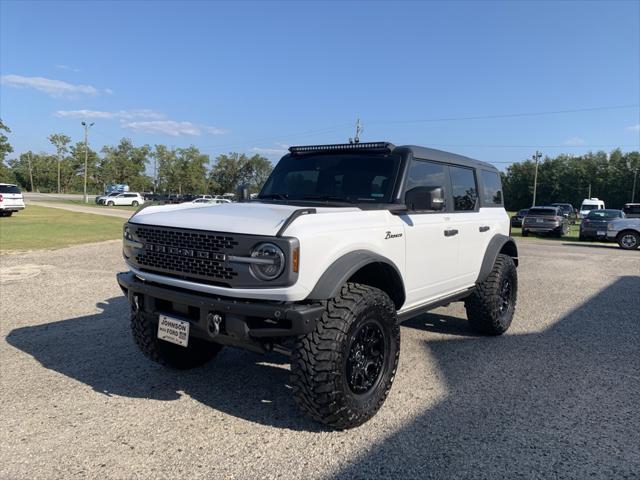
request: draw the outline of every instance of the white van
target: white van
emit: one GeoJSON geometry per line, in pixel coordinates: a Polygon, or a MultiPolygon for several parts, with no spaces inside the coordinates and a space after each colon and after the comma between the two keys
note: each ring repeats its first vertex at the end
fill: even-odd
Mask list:
{"type": "Polygon", "coordinates": [[[590,199],[584,199],[579,210],[579,218],[583,218],[587,216],[591,210],[600,210],[605,209],[605,205],[604,201],[600,200],[597,198],[592,198],[590,199]]]}

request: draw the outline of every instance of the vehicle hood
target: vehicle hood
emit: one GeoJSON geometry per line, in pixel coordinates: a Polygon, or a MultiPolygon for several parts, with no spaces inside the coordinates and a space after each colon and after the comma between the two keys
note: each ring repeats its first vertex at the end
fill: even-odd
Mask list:
{"type": "Polygon", "coordinates": [[[129,221],[133,223],[150,225],[246,234],[274,236],[282,226],[285,221],[295,210],[303,208],[316,208],[317,214],[325,214],[335,212],[358,211],[357,207],[340,208],[322,207],[305,207],[289,205],[258,203],[232,203],[213,205],[204,204],[200,205],[188,203],[173,205],[151,206],[141,209],[132,216],[129,221]]]}

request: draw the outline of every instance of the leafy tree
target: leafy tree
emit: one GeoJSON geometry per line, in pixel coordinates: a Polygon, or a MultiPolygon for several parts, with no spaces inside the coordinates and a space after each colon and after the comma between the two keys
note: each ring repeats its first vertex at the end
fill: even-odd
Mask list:
{"type": "Polygon", "coordinates": [[[216,194],[234,193],[239,185],[244,184],[248,186],[250,193],[255,193],[261,188],[273,168],[269,160],[259,155],[248,157],[246,155],[232,152],[233,153],[219,155],[216,159],[216,163],[212,169],[210,174],[211,188],[216,194]]]}
{"type": "Polygon", "coordinates": [[[71,141],[70,137],[60,133],[61,134],[53,134],[48,137],[49,141],[53,144],[56,149],[57,159],[57,192],[61,193],[60,181],[61,177],[61,164],[65,158],[65,156],[68,152],[68,145],[71,141]]]}
{"type": "Polygon", "coordinates": [[[127,183],[133,190],[143,190],[150,189],[152,184],[151,178],[144,174],[150,152],[150,148],[147,144],[140,147],[135,147],[130,139],[123,138],[117,146],[105,146],[102,150],[104,157],[100,163],[98,170],[99,179],[104,186],[111,184],[127,183]]]}
{"type": "Polygon", "coordinates": [[[5,163],[5,159],[8,154],[13,152],[13,147],[9,144],[7,136],[3,132],[11,133],[11,130],[0,120],[0,182],[7,183],[12,183],[15,181],[15,177],[13,173],[10,169],[5,163]]]}

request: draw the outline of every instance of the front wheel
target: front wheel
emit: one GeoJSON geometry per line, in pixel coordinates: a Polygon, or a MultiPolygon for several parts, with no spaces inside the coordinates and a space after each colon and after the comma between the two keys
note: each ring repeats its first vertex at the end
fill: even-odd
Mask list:
{"type": "Polygon", "coordinates": [[[107,206],[111,207],[114,206],[114,202],[113,201],[109,201],[108,203],[107,201],[107,206]]]}
{"type": "Polygon", "coordinates": [[[464,301],[467,315],[471,328],[477,332],[488,335],[500,335],[506,332],[510,325],[514,316],[517,297],[517,270],[513,260],[509,255],[499,254],[489,275],[483,282],[477,285],[475,291],[464,301]]]}
{"type": "Polygon", "coordinates": [[[631,231],[623,231],[618,237],[618,243],[621,248],[627,250],[631,250],[636,249],[640,247],[640,236],[637,232],[631,231]]]}
{"type": "Polygon", "coordinates": [[[400,332],[394,304],[387,294],[376,288],[361,284],[347,283],[336,297],[328,301],[325,312],[313,331],[297,339],[292,357],[291,368],[291,380],[295,400],[302,409],[317,421],[338,429],[352,428],[361,425],[374,416],[383,404],[391,388],[397,367],[400,350],[400,332]]]}

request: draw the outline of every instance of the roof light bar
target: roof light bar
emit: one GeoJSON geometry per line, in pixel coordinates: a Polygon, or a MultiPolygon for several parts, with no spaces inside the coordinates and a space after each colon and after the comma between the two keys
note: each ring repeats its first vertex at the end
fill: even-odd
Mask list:
{"type": "Polygon", "coordinates": [[[363,143],[337,144],[322,145],[294,146],[290,147],[289,150],[292,154],[299,153],[306,153],[328,151],[339,151],[362,150],[376,150],[391,151],[394,147],[394,145],[388,142],[365,142],[363,143]]]}

